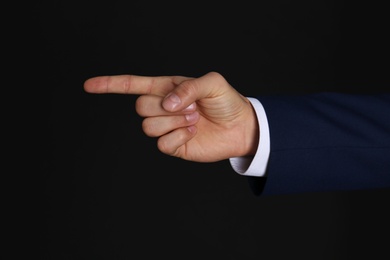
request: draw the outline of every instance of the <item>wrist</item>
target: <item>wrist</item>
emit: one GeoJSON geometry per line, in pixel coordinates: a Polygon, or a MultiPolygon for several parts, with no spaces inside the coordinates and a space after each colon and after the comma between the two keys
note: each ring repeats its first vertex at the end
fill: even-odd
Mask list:
{"type": "Polygon", "coordinates": [[[250,113],[248,113],[249,118],[247,119],[247,123],[245,126],[245,142],[246,146],[245,150],[246,150],[245,156],[252,156],[256,154],[258,147],[260,139],[260,131],[259,122],[254,108],[250,102],[248,100],[250,108],[250,113]]]}

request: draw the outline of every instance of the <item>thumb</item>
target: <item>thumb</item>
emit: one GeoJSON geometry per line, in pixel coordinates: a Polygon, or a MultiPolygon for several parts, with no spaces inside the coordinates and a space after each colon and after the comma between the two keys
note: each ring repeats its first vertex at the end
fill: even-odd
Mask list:
{"type": "Polygon", "coordinates": [[[180,111],[184,109],[192,110],[196,107],[191,105],[196,103],[196,101],[204,98],[208,98],[212,97],[217,94],[215,90],[217,90],[222,84],[220,83],[226,82],[224,78],[218,73],[214,72],[210,72],[199,78],[194,78],[186,80],[180,83],[173,91],[166,95],[162,103],[163,108],[169,112],[173,112],[180,111]]]}

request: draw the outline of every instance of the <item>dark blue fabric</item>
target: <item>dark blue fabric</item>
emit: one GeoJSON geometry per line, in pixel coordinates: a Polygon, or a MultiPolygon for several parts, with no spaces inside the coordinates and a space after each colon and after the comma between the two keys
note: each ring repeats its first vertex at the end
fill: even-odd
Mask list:
{"type": "Polygon", "coordinates": [[[248,177],[250,185],[256,195],[268,195],[326,191],[341,191],[386,188],[390,187],[390,93],[355,94],[347,93],[315,93],[299,96],[266,96],[258,97],[265,109],[269,123],[271,143],[271,150],[266,178],[248,177]]]}

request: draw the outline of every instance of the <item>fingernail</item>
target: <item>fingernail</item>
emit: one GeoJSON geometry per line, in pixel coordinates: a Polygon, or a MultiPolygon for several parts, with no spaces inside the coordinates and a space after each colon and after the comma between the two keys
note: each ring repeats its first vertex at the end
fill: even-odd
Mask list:
{"type": "Polygon", "coordinates": [[[199,116],[200,115],[196,112],[193,112],[195,113],[185,115],[186,120],[191,123],[192,122],[196,122],[199,116]]]}
{"type": "Polygon", "coordinates": [[[188,131],[193,134],[195,134],[197,130],[196,126],[192,125],[192,126],[187,127],[188,131]]]}
{"type": "Polygon", "coordinates": [[[187,107],[184,109],[182,110],[185,111],[194,111],[196,108],[196,103],[193,103],[191,104],[187,107]]]}
{"type": "Polygon", "coordinates": [[[165,109],[170,110],[168,111],[174,110],[179,104],[180,106],[181,101],[179,97],[175,94],[174,93],[170,93],[165,97],[163,105],[165,109]]]}

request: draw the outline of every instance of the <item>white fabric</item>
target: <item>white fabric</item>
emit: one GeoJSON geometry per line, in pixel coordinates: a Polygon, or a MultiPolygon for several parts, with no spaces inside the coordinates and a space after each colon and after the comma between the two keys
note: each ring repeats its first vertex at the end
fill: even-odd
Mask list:
{"type": "Polygon", "coordinates": [[[249,100],[253,106],[255,110],[258,120],[259,124],[260,134],[259,142],[257,151],[254,157],[234,157],[229,159],[231,165],[234,170],[238,173],[242,175],[249,176],[254,176],[261,177],[265,175],[267,167],[270,151],[270,138],[268,122],[264,108],[258,99],[248,97],[249,100]]]}

